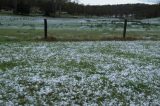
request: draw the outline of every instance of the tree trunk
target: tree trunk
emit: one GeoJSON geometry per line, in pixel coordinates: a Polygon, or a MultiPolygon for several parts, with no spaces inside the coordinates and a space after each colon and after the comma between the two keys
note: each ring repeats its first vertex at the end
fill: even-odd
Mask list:
{"type": "Polygon", "coordinates": [[[61,4],[60,2],[59,9],[59,17],[61,17],[61,4]]]}
{"type": "Polygon", "coordinates": [[[14,0],[14,8],[13,13],[16,14],[17,12],[17,0],[14,0]]]}
{"type": "Polygon", "coordinates": [[[57,3],[57,1],[56,0],[52,0],[52,11],[54,18],[56,15],[57,3]]]}

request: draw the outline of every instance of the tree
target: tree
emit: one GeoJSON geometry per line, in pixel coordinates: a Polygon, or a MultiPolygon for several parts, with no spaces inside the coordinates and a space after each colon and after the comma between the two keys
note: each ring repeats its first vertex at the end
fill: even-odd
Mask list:
{"type": "Polygon", "coordinates": [[[24,15],[25,13],[26,15],[30,13],[30,9],[31,7],[29,3],[29,0],[23,1],[25,0],[19,0],[15,2],[16,13],[18,13],[19,15],[19,13],[24,15]]]}
{"type": "Polygon", "coordinates": [[[52,1],[48,1],[44,3],[44,9],[43,7],[44,11],[44,15],[46,16],[50,16],[51,14],[52,12],[53,14],[53,5],[52,1]]]}
{"type": "Polygon", "coordinates": [[[17,11],[17,0],[14,0],[14,5],[13,3],[14,6],[13,13],[16,13],[17,11]]]}
{"type": "Polygon", "coordinates": [[[52,11],[54,18],[56,16],[57,4],[57,0],[51,0],[52,4],[52,11]]]}
{"type": "Polygon", "coordinates": [[[0,0],[0,9],[11,10],[13,10],[13,13],[29,15],[31,9],[37,8],[41,11],[40,12],[47,16],[56,16],[56,12],[58,12],[60,17],[62,12],[67,12],[68,14],[75,15],[97,16],[111,16],[118,17],[127,16],[131,15],[136,17],[137,18],[147,18],[156,17],[160,17],[160,0],[149,0],[151,3],[151,1],[158,4],[134,4],[116,5],[105,5],[101,6],[97,5],[95,6],[78,4],[78,0],[73,0],[71,3],[71,0],[0,0]]]}
{"type": "Polygon", "coordinates": [[[62,9],[65,10],[63,8],[67,2],[70,2],[70,0],[57,0],[57,4],[59,16],[61,16],[62,9]]]}

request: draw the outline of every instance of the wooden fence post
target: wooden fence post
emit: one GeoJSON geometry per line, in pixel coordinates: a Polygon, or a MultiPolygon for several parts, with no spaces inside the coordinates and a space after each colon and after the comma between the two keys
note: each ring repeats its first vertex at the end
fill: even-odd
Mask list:
{"type": "Polygon", "coordinates": [[[47,35],[47,19],[44,19],[44,37],[46,40],[48,36],[47,35]]]}
{"type": "Polygon", "coordinates": [[[124,26],[123,37],[125,40],[126,36],[126,32],[127,24],[127,19],[124,20],[124,26]]]}

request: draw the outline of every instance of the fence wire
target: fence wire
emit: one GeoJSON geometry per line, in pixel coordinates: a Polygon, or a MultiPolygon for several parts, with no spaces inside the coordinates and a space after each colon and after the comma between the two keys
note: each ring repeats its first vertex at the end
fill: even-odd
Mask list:
{"type": "MultiPolygon", "coordinates": [[[[98,38],[102,39],[105,37],[118,36],[122,36],[123,32],[124,20],[122,19],[112,18],[108,18],[102,17],[104,18],[47,18],[48,25],[48,35],[51,36],[62,39],[71,38],[81,38],[86,37],[87,39],[94,38],[98,38]]],[[[16,30],[20,32],[25,30],[27,33],[33,36],[38,37],[43,37],[44,25],[44,18],[46,18],[47,17],[37,17],[19,16],[0,16],[0,30],[16,30]]],[[[159,39],[160,19],[160,18],[155,18],[153,19],[133,20],[128,20],[127,27],[127,35],[130,36],[141,36],[147,38],[147,39],[152,38],[159,39]]],[[[17,33],[17,37],[18,35],[23,33],[17,33]]],[[[3,35],[2,32],[1,35],[3,35]]]]}

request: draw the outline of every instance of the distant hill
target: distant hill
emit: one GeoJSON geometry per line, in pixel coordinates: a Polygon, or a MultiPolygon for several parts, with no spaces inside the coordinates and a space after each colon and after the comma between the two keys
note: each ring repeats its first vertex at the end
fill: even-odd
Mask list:
{"type": "Polygon", "coordinates": [[[80,16],[102,16],[115,17],[122,18],[126,17],[141,18],[149,18],[160,17],[160,4],[150,4],[152,5],[146,4],[129,4],[111,5],[101,5],[103,6],[98,5],[90,6],[92,5],[87,5],[79,4],[75,2],[70,2],[70,0],[13,0],[0,0],[0,10],[8,10],[13,11],[14,14],[28,15],[31,14],[41,14],[46,16],[57,17],[61,17],[65,12],[65,15],[80,16]]]}

